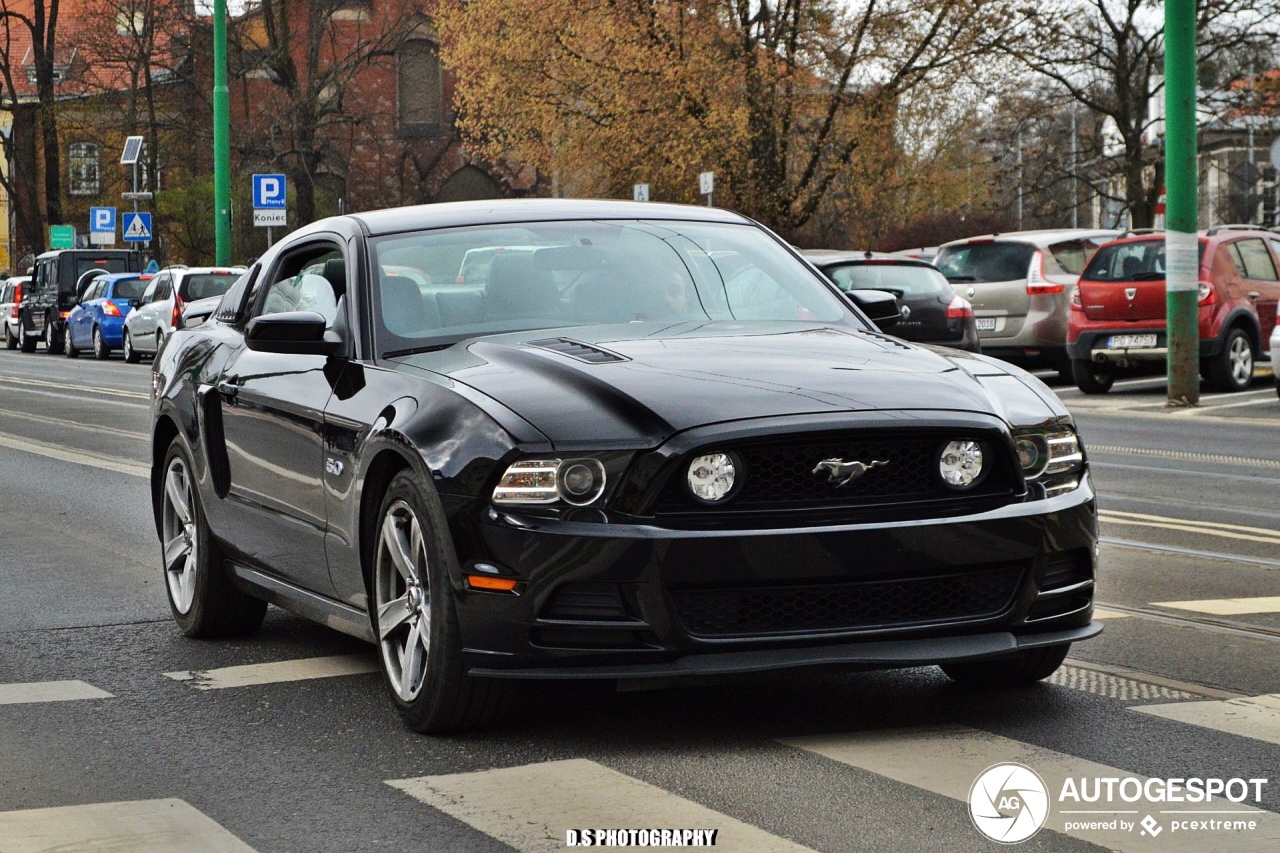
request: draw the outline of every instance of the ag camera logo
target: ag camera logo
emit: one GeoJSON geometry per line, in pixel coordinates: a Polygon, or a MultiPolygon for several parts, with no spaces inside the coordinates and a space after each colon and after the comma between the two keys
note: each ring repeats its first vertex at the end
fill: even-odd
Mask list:
{"type": "Polygon", "coordinates": [[[1044,826],[1049,814],[1049,797],[1047,788],[1041,777],[1029,767],[1015,763],[1000,763],[992,766],[979,775],[971,788],[968,801],[970,816],[976,828],[986,837],[999,843],[1013,844],[1025,841],[1033,836],[1044,826]]]}

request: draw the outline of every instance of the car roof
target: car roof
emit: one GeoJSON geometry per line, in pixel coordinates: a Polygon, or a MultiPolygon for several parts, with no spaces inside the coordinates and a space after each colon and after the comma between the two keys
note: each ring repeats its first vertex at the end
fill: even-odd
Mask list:
{"type": "Polygon", "coordinates": [[[354,221],[370,236],[439,228],[495,224],[565,220],[622,219],[674,220],[747,224],[752,220],[731,211],[703,206],[609,200],[547,199],[505,199],[498,200],[451,202],[392,208],[351,214],[320,220],[303,228],[307,231],[326,231],[354,221]]]}
{"type": "Polygon", "coordinates": [[[113,284],[121,280],[138,279],[148,279],[152,277],[150,274],[135,272],[125,272],[121,273],[104,273],[94,278],[93,282],[104,281],[113,284]]]}
{"type": "Polygon", "coordinates": [[[943,243],[940,248],[962,245],[977,241],[986,242],[1009,242],[1042,243],[1046,244],[1074,238],[1080,238],[1092,236],[1115,237],[1127,233],[1122,229],[1068,229],[1048,229],[993,233],[968,237],[943,243]]]}

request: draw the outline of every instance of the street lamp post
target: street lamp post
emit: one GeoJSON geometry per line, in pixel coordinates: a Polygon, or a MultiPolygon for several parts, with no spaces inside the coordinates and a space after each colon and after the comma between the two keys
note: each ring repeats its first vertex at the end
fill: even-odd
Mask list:
{"type": "Polygon", "coordinates": [[[1196,0],[1168,0],[1165,4],[1166,154],[1167,213],[1166,218],[1166,278],[1168,403],[1172,405],[1195,405],[1199,399],[1199,370],[1198,298],[1199,261],[1197,233],[1196,92],[1196,0]]]}
{"type": "Polygon", "coordinates": [[[231,260],[231,238],[230,207],[231,203],[229,133],[229,95],[227,65],[227,0],[213,0],[213,30],[214,74],[213,107],[214,171],[215,247],[216,264],[220,266],[230,265],[231,260]]]}

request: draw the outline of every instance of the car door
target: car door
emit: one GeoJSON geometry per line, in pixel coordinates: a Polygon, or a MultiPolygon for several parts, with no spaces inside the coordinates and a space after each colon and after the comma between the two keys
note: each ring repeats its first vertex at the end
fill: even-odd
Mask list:
{"type": "MultiPolygon", "coordinates": [[[[326,524],[323,485],[323,412],[332,392],[325,371],[327,356],[256,351],[249,348],[241,336],[236,351],[230,355],[216,383],[228,476],[224,516],[244,559],[296,585],[324,595],[333,594],[323,547],[326,524]]],[[[343,257],[340,242],[312,240],[283,251],[265,272],[246,322],[271,314],[302,310],[318,310],[332,323],[343,282],[337,287],[320,273],[326,260],[343,257]]]]}
{"type": "Polygon", "coordinates": [[[97,315],[96,309],[99,304],[105,285],[103,281],[99,280],[90,284],[83,295],[79,304],[73,309],[67,320],[68,333],[77,347],[82,348],[89,346],[92,327],[97,315]]]}
{"type": "Polygon", "coordinates": [[[1249,237],[1233,243],[1243,264],[1243,283],[1245,294],[1253,305],[1259,322],[1262,341],[1268,341],[1275,322],[1277,304],[1280,300],[1280,279],[1275,262],[1267,246],[1267,241],[1259,237],[1249,237]]]}
{"type": "Polygon", "coordinates": [[[154,340],[151,333],[148,329],[147,320],[149,313],[154,310],[152,305],[158,284],[158,278],[153,278],[149,283],[138,300],[136,307],[127,315],[125,323],[135,349],[149,352],[154,346],[154,340]]]}

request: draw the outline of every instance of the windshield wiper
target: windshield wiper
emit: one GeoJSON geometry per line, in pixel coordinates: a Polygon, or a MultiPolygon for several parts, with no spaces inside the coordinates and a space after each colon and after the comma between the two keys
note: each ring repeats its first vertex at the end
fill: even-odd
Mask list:
{"type": "Polygon", "coordinates": [[[962,281],[967,281],[972,282],[977,281],[976,276],[970,275],[948,275],[944,276],[951,282],[962,281]]]}
{"type": "Polygon", "coordinates": [[[455,345],[458,341],[452,341],[448,342],[432,344],[390,351],[383,353],[383,358],[393,358],[443,350],[451,347],[455,345]]]}

